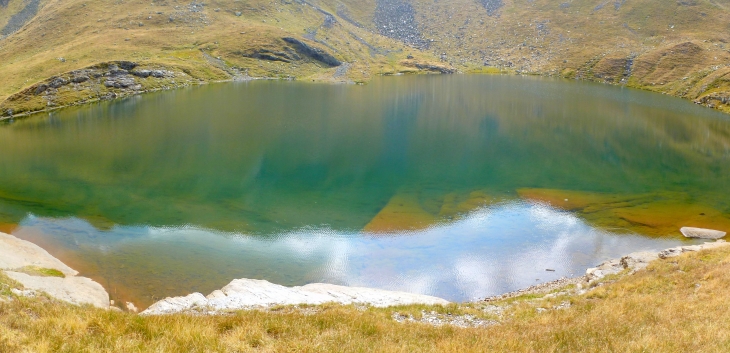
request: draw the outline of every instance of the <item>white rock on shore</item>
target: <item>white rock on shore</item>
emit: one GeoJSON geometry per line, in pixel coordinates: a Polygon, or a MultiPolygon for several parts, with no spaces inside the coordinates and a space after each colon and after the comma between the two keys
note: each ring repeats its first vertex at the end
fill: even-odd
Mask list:
{"type": "Polygon", "coordinates": [[[64,278],[56,277],[45,277],[37,276],[11,271],[5,271],[8,277],[21,283],[27,289],[44,292],[53,297],[60,300],[79,305],[84,304],[90,304],[97,307],[104,308],[109,308],[109,296],[102,286],[89,278],[76,276],[69,276],[64,278]]]}
{"type": "Polygon", "coordinates": [[[718,239],[723,238],[726,234],[726,232],[716,230],[700,228],[690,227],[683,227],[679,230],[684,236],[689,238],[712,239],[718,239]]]}
{"type": "Polygon", "coordinates": [[[594,268],[587,269],[585,277],[586,281],[591,282],[599,280],[608,275],[619,273],[627,269],[633,273],[646,267],[650,262],[659,258],[663,259],[678,256],[686,252],[699,251],[707,249],[713,249],[730,245],[730,243],[721,240],[714,242],[708,242],[699,245],[681,246],[667,249],[657,252],[648,251],[631,253],[619,259],[614,259],[606,261],[594,268]]]}
{"type": "Polygon", "coordinates": [[[28,266],[34,266],[59,270],[67,276],[75,276],[78,272],[69,267],[62,262],[51,255],[45,250],[34,244],[5,233],[0,233],[0,269],[16,269],[28,266]]]}
{"type": "Polygon", "coordinates": [[[680,246],[659,251],[645,251],[632,253],[617,259],[612,259],[604,262],[596,267],[587,269],[585,276],[573,278],[562,278],[558,280],[539,284],[530,287],[507,293],[482,299],[481,301],[488,302],[500,300],[515,297],[526,294],[540,294],[551,293],[544,296],[544,298],[554,297],[562,295],[566,295],[583,294],[587,292],[587,287],[605,277],[613,274],[617,274],[627,269],[630,274],[645,268],[654,260],[675,257],[687,252],[699,251],[703,250],[729,246],[730,242],[726,242],[722,239],[715,242],[708,242],[698,245],[684,246],[680,246]],[[577,287],[573,289],[564,289],[558,292],[555,291],[563,288],[574,283],[577,287]]]}
{"type": "Polygon", "coordinates": [[[216,290],[206,297],[199,293],[194,293],[184,297],[167,298],[154,304],[140,314],[145,315],[156,315],[186,312],[205,313],[213,313],[225,311],[261,308],[265,308],[278,305],[315,305],[331,302],[345,304],[364,304],[379,307],[414,304],[443,305],[450,304],[446,300],[435,297],[417,294],[368,288],[352,287],[318,283],[297,287],[287,287],[271,283],[264,280],[242,279],[236,279],[220,290],[216,290]]]}
{"type": "Polygon", "coordinates": [[[105,289],[98,283],[88,278],[77,276],[78,272],[69,267],[43,249],[34,244],[4,233],[0,233],[0,268],[12,279],[22,284],[26,290],[18,291],[19,295],[32,295],[37,291],[42,291],[57,299],[78,305],[83,304],[90,304],[97,307],[104,308],[109,308],[109,296],[105,289]],[[38,276],[15,271],[28,266],[58,270],[64,274],[65,278],[58,277],[38,276]]]}

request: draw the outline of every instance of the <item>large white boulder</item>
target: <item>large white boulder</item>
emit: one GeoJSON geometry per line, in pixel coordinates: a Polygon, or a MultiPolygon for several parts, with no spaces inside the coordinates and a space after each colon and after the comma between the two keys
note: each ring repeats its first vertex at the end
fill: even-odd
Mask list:
{"type": "Polygon", "coordinates": [[[34,244],[5,233],[0,233],[0,268],[11,278],[22,284],[26,290],[18,291],[19,295],[31,295],[35,292],[42,291],[57,299],[75,304],[90,304],[102,308],[109,308],[109,296],[105,289],[98,283],[88,278],[75,275],[79,273],[51,255],[45,250],[34,244]],[[17,271],[27,267],[54,269],[64,274],[66,278],[35,275],[17,271]]]}
{"type": "Polygon", "coordinates": [[[108,294],[100,284],[88,278],[84,277],[70,276],[65,278],[55,277],[47,277],[35,276],[24,273],[9,271],[5,271],[8,277],[21,283],[27,289],[44,292],[57,299],[78,305],[85,304],[89,304],[101,308],[108,308],[110,303],[108,294]]]}
{"type": "Polygon", "coordinates": [[[716,230],[700,228],[690,227],[683,227],[679,230],[684,236],[689,238],[712,239],[718,239],[723,238],[726,234],[726,232],[716,230]]]}
{"type": "Polygon", "coordinates": [[[67,276],[75,276],[78,272],[69,267],[62,262],[51,255],[47,251],[32,243],[4,233],[0,233],[0,269],[18,269],[27,266],[34,266],[59,270],[67,276]]]}
{"type": "Polygon", "coordinates": [[[316,305],[330,302],[344,304],[362,304],[380,307],[414,304],[443,305],[450,303],[444,299],[425,295],[368,288],[352,287],[318,283],[297,287],[287,287],[271,283],[265,280],[243,279],[236,279],[220,290],[214,291],[206,297],[199,293],[194,293],[184,297],[167,298],[154,304],[140,314],[145,315],[169,314],[184,312],[209,313],[260,308],[265,308],[278,305],[316,305]]]}

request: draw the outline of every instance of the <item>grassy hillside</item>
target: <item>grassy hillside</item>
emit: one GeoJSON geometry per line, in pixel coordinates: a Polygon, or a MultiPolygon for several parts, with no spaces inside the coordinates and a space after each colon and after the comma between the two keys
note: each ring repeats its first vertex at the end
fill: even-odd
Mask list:
{"type": "Polygon", "coordinates": [[[0,9],[0,71],[0,116],[23,112],[210,81],[258,77],[324,80],[339,82],[364,82],[374,75],[404,72],[451,72],[454,68],[462,72],[511,72],[562,76],[628,85],[687,98],[729,112],[730,84],[730,0],[694,0],[665,2],[657,0],[574,0],[561,3],[548,0],[457,0],[441,1],[419,0],[287,0],[265,1],[216,0],[207,2],[167,0],[142,1],[136,0],[1,0],[0,9]],[[70,82],[82,69],[112,64],[117,61],[133,61],[143,69],[165,69],[171,73],[164,82],[147,80],[123,87],[105,86],[106,78],[115,75],[112,70],[98,70],[99,77],[82,85],[74,82],[47,90],[38,89],[39,84],[49,85],[56,75],[70,82]],[[322,62],[320,54],[336,62],[322,62]],[[299,40],[303,47],[284,38],[299,40]]]}
{"type": "Polygon", "coordinates": [[[128,351],[151,352],[275,352],[290,351],[313,352],[462,352],[483,351],[506,352],[646,352],[727,352],[730,346],[730,312],[724,295],[730,282],[730,249],[725,247],[653,262],[647,269],[628,276],[609,278],[583,295],[565,295],[563,291],[545,295],[529,295],[498,301],[436,307],[414,306],[383,309],[332,305],[300,308],[282,307],[264,311],[237,312],[219,316],[176,315],[152,317],[60,303],[42,296],[34,298],[16,297],[11,291],[19,286],[0,273],[0,352],[111,352],[128,351]],[[433,327],[429,322],[452,322],[453,324],[433,327]],[[476,327],[458,327],[465,323],[476,327]]]}
{"type": "MultiPolygon", "coordinates": [[[[76,101],[104,97],[111,92],[117,95],[150,89],[145,82],[138,82],[144,87],[134,90],[105,87],[98,83],[92,87],[78,87],[76,83],[55,87],[49,91],[37,91],[38,83],[57,75],[69,82],[81,70],[122,60],[138,63],[144,68],[163,68],[185,78],[162,86],[169,87],[210,81],[252,77],[290,78],[361,82],[376,74],[418,70],[401,63],[408,56],[402,44],[395,40],[373,34],[346,21],[334,19],[325,11],[300,2],[230,1],[193,2],[163,1],[49,1],[44,3],[37,15],[20,30],[0,41],[0,101],[26,89],[0,106],[2,112],[12,108],[16,114],[25,111],[65,105],[76,101]],[[334,66],[323,62],[312,55],[311,49],[346,64],[334,66]],[[284,39],[292,38],[308,46],[304,49],[284,39]]],[[[415,52],[413,62],[426,63],[435,60],[429,54],[415,52]]],[[[98,73],[108,78],[111,72],[102,70],[98,73]]],[[[10,0],[8,12],[17,1],[10,0]]]]}

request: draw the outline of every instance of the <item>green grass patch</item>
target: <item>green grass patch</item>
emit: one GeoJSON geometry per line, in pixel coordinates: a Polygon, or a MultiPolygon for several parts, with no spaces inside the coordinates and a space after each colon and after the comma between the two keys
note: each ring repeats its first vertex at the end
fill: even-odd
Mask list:
{"type": "Polygon", "coordinates": [[[19,272],[27,274],[34,276],[47,277],[55,277],[64,278],[66,277],[64,273],[56,269],[46,268],[35,266],[27,266],[14,270],[15,272],[19,272]]]}

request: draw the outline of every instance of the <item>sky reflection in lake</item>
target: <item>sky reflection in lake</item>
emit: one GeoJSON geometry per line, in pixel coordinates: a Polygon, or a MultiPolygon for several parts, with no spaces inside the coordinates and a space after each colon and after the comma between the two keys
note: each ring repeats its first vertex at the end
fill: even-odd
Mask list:
{"type": "Polygon", "coordinates": [[[231,278],[256,278],[286,285],[322,282],[396,290],[440,296],[453,301],[471,300],[498,294],[566,276],[579,275],[587,268],[607,259],[637,250],[656,249],[690,243],[676,239],[654,239],[637,235],[617,234],[592,228],[574,215],[541,204],[510,202],[476,210],[460,220],[398,235],[363,235],[356,233],[340,233],[328,228],[305,228],[268,238],[187,227],[166,228],[120,226],[108,231],[100,231],[79,219],[55,219],[28,217],[15,233],[19,237],[51,242],[63,239],[55,248],[70,248],[93,264],[80,264],[86,275],[113,281],[111,291],[119,291],[148,305],[153,298],[184,294],[178,284],[182,280],[190,290],[207,293],[225,284],[231,278]],[[61,237],[43,234],[66,234],[61,237]]]}

